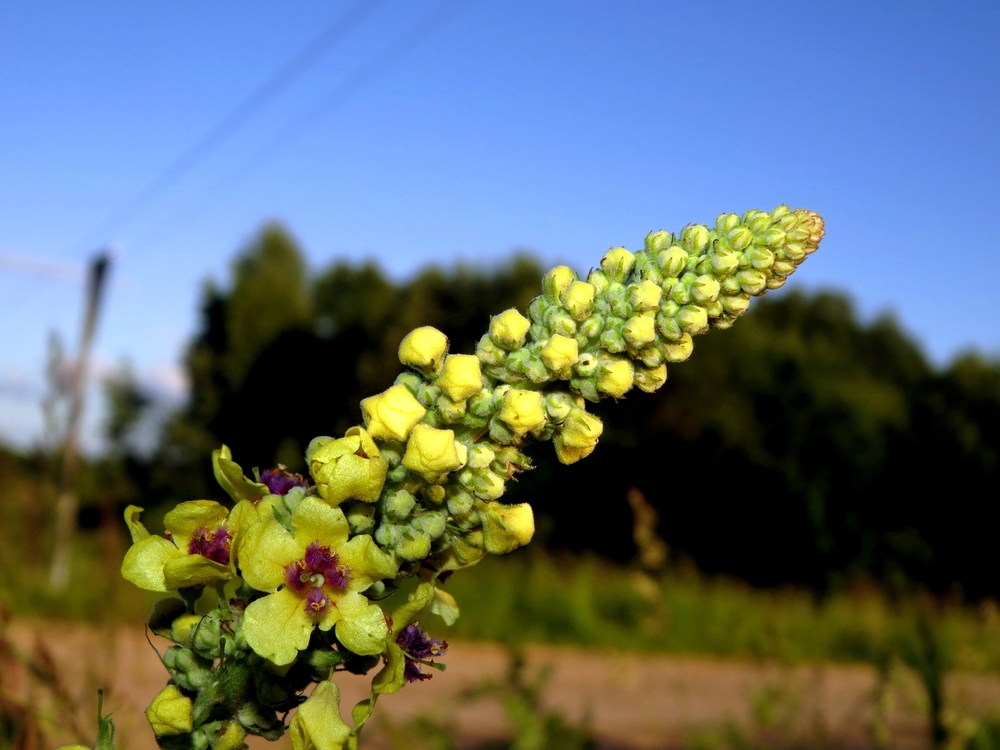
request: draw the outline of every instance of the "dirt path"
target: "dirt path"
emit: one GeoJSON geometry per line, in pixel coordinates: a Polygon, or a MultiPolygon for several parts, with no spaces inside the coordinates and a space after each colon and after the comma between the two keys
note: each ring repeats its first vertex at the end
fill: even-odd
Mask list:
{"type": "MultiPolygon", "coordinates": [[[[873,669],[859,665],[811,665],[792,667],[770,663],[630,653],[607,653],[557,647],[529,647],[526,652],[529,672],[545,664],[553,670],[545,692],[546,704],[575,722],[589,715],[590,726],[602,745],[646,749],[677,746],[691,742],[704,746],[726,726],[740,727],[743,733],[808,744],[847,747],[871,747],[876,677],[873,669]]],[[[11,629],[13,640],[25,649],[39,639],[51,652],[70,693],[80,701],[83,726],[92,727],[96,686],[106,687],[105,708],[115,714],[120,750],[153,750],[155,745],[142,711],[166,682],[166,673],[141,629],[104,630],[62,623],[17,622],[11,629]]],[[[420,713],[444,716],[459,694],[489,678],[502,678],[510,661],[502,646],[462,642],[453,643],[446,660],[448,671],[380,700],[378,713],[397,725],[420,713]]],[[[891,748],[922,748],[927,745],[920,690],[912,675],[898,674],[891,682],[884,701],[891,748]]],[[[962,715],[978,715],[1000,707],[1000,677],[961,674],[952,676],[948,685],[950,705],[962,715]]],[[[510,735],[501,710],[494,700],[473,703],[461,702],[457,710],[449,711],[459,736],[470,743],[510,735]]],[[[367,678],[343,675],[343,714],[367,694],[367,678]]],[[[361,744],[368,749],[386,745],[379,726],[361,744]]],[[[287,741],[274,745],[258,740],[252,747],[287,748],[287,741]]],[[[152,642],[161,652],[170,644],[155,637],[152,642]]]]}

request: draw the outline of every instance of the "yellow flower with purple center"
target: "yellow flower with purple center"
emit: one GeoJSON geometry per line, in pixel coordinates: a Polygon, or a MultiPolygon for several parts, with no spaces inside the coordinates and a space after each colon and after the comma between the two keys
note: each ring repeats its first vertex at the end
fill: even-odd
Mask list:
{"type": "Polygon", "coordinates": [[[138,519],[143,509],[130,504],[125,512],[125,519],[134,540],[122,563],[122,577],[143,589],[161,592],[173,591],[183,587],[219,583],[235,577],[235,566],[230,553],[233,538],[240,525],[237,513],[232,518],[225,507],[213,501],[199,500],[179,504],[164,517],[167,537],[151,535],[138,519]]]}
{"type": "Polygon", "coordinates": [[[360,535],[348,540],[349,526],[343,512],[314,496],[303,498],[290,516],[291,532],[275,519],[258,522],[248,529],[241,550],[241,571],[246,582],[255,589],[271,593],[250,603],[245,611],[243,629],[248,644],[256,653],[278,665],[291,664],[300,650],[307,648],[314,627],[326,631],[335,627],[338,640],[356,654],[373,655],[384,651],[388,631],[382,609],[369,601],[361,592],[378,580],[394,577],[398,571],[394,558],[377,547],[369,535],[360,535]]]}

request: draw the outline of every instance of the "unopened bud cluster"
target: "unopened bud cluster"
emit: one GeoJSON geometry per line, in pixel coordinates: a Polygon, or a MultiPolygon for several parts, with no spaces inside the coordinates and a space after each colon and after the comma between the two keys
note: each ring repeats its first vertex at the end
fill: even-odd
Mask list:
{"type": "Polygon", "coordinates": [[[779,206],[775,211],[720,215],[714,226],[690,225],[678,234],[651,232],[640,251],[612,248],[585,280],[563,265],[543,277],[541,294],[524,312],[512,309],[496,315],[473,354],[451,353],[446,335],[431,326],[412,330],[399,345],[399,358],[405,370],[390,388],[361,402],[363,423],[339,438],[315,437],[306,451],[308,479],[275,468],[249,479],[224,447],[213,456],[217,480],[236,503],[231,509],[210,501],[183,503],[166,515],[167,536],[152,536],[139,521],[140,509],[130,506],[125,515],[135,542],[123,564],[123,575],[143,588],[182,594],[159,604],[150,625],[174,643],[162,657],[172,679],[147,712],[162,747],[239,750],[247,733],[274,739],[288,729],[294,749],[353,747],[379,696],[430,676],[419,665],[431,666],[447,645],[429,638],[415,623],[433,612],[450,624],[459,613],[454,599],[439,587],[448,573],[527,544],[535,530],[530,506],[501,503],[508,482],[532,464],[522,450],[529,441],[552,441],[559,460],[569,465],[592,453],[604,428],[586,405],[606,397],[621,398],[634,388],[652,393],[666,382],[668,365],[690,357],[694,336],[713,327],[727,327],[748,308],[750,298],[781,286],[799,263],[819,246],[824,224],[816,213],[779,206]],[[334,671],[365,672],[378,666],[370,698],[353,709],[354,728],[341,720],[334,671]],[[195,614],[194,604],[205,586],[215,586],[221,603],[208,615],[195,614]],[[408,582],[414,582],[406,602],[388,614],[377,603],[408,582]],[[278,715],[299,707],[289,726],[278,715]],[[306,700],[302,693],[314,682],[320,683],[306,700]]]}

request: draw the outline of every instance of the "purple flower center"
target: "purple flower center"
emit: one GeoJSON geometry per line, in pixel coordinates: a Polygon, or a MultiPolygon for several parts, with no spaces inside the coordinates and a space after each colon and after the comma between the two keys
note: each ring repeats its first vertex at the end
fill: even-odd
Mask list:
{"type": "Polygon", "coordinates": [[[264,470],[260,477],[260,481],[267,486],[270,493],[278,495],[286,495],[289,491],[295,487],[304,487],[307,483],[305,479],[299,474],[293,474],[285,470],[284,466],[279,464],[277,468],[264,470]]]}
{"type": "Polygon", "coordinates": [[[310,615],[319,616],[326,612],[330,604],[328,592],[346,590],[350,577],[350,572],[346,565],[340,565],[338,556],[328,547],[314,541],[307,548],[303,558],[286,566],[285,580],[288,587],[297,592],[306,594],[306,610],[310,615]]]}
{"type": "Polygon", "coordinates": [[[225,526],[219,526],[213,532],[203,527],[196,529],[188,544],[188,553],[199,555],[219,564],[228,565],[230,561],[230,546],[232,535],[225,526]]]}
{"type": "Polygon", "coordinates": [[[404,652],[405,665],[404,670],[404,675],[408,682],[431,679],[432,674],[422,672],[416,660],[433,662],[433,658],[442,655],[447,651],[448,645],[446,641],[431,638],[426,632],[422,630],[415,624],[410,624],[396,637],[396,642],[404,652]]]}

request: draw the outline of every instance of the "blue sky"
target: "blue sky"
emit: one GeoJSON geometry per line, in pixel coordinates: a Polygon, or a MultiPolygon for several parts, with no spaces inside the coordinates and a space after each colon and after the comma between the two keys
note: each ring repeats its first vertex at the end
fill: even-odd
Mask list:
{"type": "Polygon", "coordinates": [[[336,259],[377,259],[389,274],[401,279],[428,262],[499,263],[516,247],[586,270],[611,245],[638,246],[648,230],[712,221],[717,213],[786,203],[821,211],[829,229],[823,248],[798,271],[793,286],[845,289],[866,317],[890,310],[938,364],[969,348],[1000,355],[1000,317],[995,314],[1000,263],[995,226],[1000,226],[1000,3],[573,2],[384,0],[363,5],[345,2],[0,2],[0,401],[0,439],[29,443],[39,435],[46,334],[56,328],[75,347],[83,291],[74,274],[101,243],[115,242],[118,259],[95,353],[98,373],[128,357],[146,383],[177,400],[184,393],[180,357],[195,324],[201,284],[207,278],[225,279],[232,255],[266,219],[279,219],[292,228],[316,268],[336,259]],[[190,169],[132,210],[136,196],[337,20],[353,12],[357,23],[190,169]]]}

